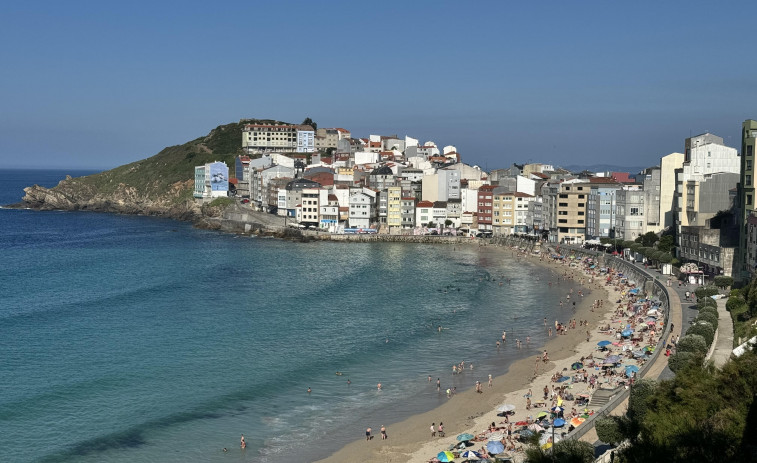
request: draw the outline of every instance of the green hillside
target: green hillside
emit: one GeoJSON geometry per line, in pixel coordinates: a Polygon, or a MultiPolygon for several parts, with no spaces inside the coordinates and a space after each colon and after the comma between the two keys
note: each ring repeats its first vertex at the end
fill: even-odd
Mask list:
{"type": "MultiPolygon", "coordinates": [[[[254,123],[283,123],[275,120],[244,119],[239,122],[218,126],[207,135],[181,145],[167,147],[152,157],[115,168],[111,170],[77,179],[81,183],[96,190],[101,194],[114,193],[121,183],[132,187],[144,195],[157,198],[176,188],[176,184],[194,180],[194,166],[216,161],[225,162],[233,173],[235,156],[242,154],[242,129],[245,124],[254,123]]],[[[181,198],[189,198],[193,192],[188,188],[182,193],[181,198]]]]}

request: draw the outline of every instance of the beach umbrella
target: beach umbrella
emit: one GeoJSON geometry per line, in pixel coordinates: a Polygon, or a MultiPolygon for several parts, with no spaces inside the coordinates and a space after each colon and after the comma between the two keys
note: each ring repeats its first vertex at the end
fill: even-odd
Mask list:
{"type": "Polygon", "coordinates": [[[552,425],[554,429],[555,428],[559,428],[564,426],[565,424],[565,420],[563,419],[558,418],[554,420],[552,425]]]}
{"type": "Polygon", "coordinates": [[[605,340],[601,341],[596,344],[600,347],[603,347],[611,344],[611,341],[605,340]]]}
{"type": "Polygon", "coordinates": [[[564,376],[560,378],[555,382],[562,382],[566,381],[570,379],[570,377],[566,376],[564,376]]]}
{"type": "Polygon", "coordinates": [[[541,445],[541,449],[546,450],[552,447],[553,444],[550,442],[548,442],[541,445]]]}
{"type": "Polygon", "coordinates": [[[580,362],[576,362],[572,364],[571,367],[573,370],[577,370],[583,368],[583,364],[580,362]]]}
{"type": "Polygon", "coordinates": [[[633,331],[628,329],[623,331],[622,330],[621,335],[624,337],[630,337],[633,333],[633,331]]]}
{"type": "Polygon", "coordinates": [[[442,451],[437,454],[437,458],[438,458],[440,462],[450,462],[454,461],[454,455],[452,452],[448,451],[442,451]]]}
{"type": "Polygon", "coordinates": [[[645,346],[643,349],[644,352],[653,352],[655,348],[654,346],[645,346]]]}
{"type": "Polygon", "coordinates": [[[547,416],[548,414],[548,413],[544,411],[537,414],[537,418],[542,418],[547,416]]]}
{"type": "Polygon", "coordinates": [[[559,412],[563,411],[563,408],[559,406],[558,406],[550,408],[552,409],[550,410],[555,413],[559,413],[559,412]]]}
{"type": "Polygon", "coordinates": [[[475,461],[480,460],[480,454],[474,451],[470,450],[466,450],[460,454],[460,457],[466,460],[471,461],[475,461]]]}
{"type": "Polygon", "coordinates": [[[621,357],[617,355],[609,355],[605,360],[604,358],[603,363],[608,364],[618,363],[621,359],[621,357]]]}
{"type": "Polygon", "coordinates": [[[456,439],[461,442],[465,442],[470,440],[474,438],[474,437],[472,434],[468,433],[464,433],[457,436],[456,439]]]}
{"type": "Polygon", "coordinates": [[[504,404],[500,406],[499,406],[497,410],[497,411],[501,412],[506,413],[513,411],[516,409],[515,405],[511,404],[504,404]]]}
{"type": "Polygon", "coordinates": [[[627,365],[625,369],[626,375],[629,376],[633,373],[635,373],[639,371],[639,370],[638,366],[632,365],[627,365]]]}
{"type": "Polygon", "coordinates": [[[495,433],[491,433],[488,438],[489,441],[498,441],[504,438],[505,434],[502,432],[493,432],[495,433]]]}
{"type": "Polygon", "coordinates": [[[570,420],[570,424],[575,427],[579,426],[581,424],[585,421],[585,418],[577,417],[575,417],[570,420]]]}
{"type": "Polygon", "coordinates": [[[498,454],[503,452],[505,448],[503,443],[496,441],[489,441],[491,442],[487,442],[486,447],[488,452],[494,455],[498,454]]]}

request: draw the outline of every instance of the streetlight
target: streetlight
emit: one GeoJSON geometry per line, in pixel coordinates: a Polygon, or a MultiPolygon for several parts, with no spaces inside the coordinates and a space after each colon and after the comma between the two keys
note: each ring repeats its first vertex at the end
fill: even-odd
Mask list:
{"type": "Polygon", "coordinates": [[[554,461],[555,433],[555,428],[562,428],[565,424],[565,420],[560,418],[557,418],[553,420],[552,431],[552,441],[551,452],[552,458],[554,461]]]}

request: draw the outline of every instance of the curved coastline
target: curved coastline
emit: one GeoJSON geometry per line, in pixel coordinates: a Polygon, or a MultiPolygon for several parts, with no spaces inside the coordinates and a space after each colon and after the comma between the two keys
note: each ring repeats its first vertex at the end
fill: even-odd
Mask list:
{"type": "MultiPolygon", "coordinates": [[[[534,375],[535,360],[533,356],[515,361],[504,373],[494,378],[492,388],[484,386],[482,394],[477,394],[474,388],[459,393],[452,399],[430,411],[415,415],[387,427],[389,439],[384,441],[375,439],[367,443],[364,439],[355,440],[319,462],[326,463],[337,463],[357,461],[374,462],[425,462],[448,444],[449,439],[430,438],[429,425],[443,420],[448,437],[463,432],[471,432],[484,427],[491,420],[492,410],[506,401],[525,404],[522,394],[529,388],[540,391],[544,384],[550,384],[549,377],[562,361],[577,354],[579,346],[586,343],[586,329],[570,329],[565,336],[552,336],[544,347],[549,353],[551,361],[545,364],[539,362],[538,374],[534,375]]],[[[610,300],[609,292],[599,281],[589,282],[579,269],[565,267],[526,253],[529,262],[544,267],[562,276],[563,272],[569,272],[586,293],[569,317],[588,321],[588,329],[592,333],[612,310],[612,304],[605,304],[602,310],[592,311],[592,299],[610,300]]],[[[492,251],[497,253],[503,258],[512,258],[516,252],[504,247],[491,246],[492,251]]]]}

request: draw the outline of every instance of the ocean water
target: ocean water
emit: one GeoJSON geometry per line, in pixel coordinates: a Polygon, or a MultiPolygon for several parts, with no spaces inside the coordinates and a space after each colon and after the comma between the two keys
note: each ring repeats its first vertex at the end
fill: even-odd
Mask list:
{"type": "MultiPolygon", "coordinates": [[[[542,319],[568,319],[557,301],[571,288],[567,283],[547,287],[550,271],[501,257],[485,247],[399,244],[303,243],[237,236],[195,229],[188,224],[158,218],[78,212],[46,212],[0,209],[0,435],[0,461],[19,462],[298,462],[318,460],[363,435],[365,428],[390,424],[443,403],[447,396],[436,391],[435,380],[462,390],[490,374],[501,375],[514,360],[537,353],[546,339],[542,319]],[[452,377],[450,366],[463,360],[474,363],[474,370],[452,377]],[[515,350],[514,338],[532,336],[531,346],[515,350]],[[495,342],[507,328],[509,344],[497,352],[495,342]],[[241,433],[249,444],[245,451],[239,448],[241,433]]],[[[51,187],[67,174],[80,175],[86,172],[0,170],[0,205],[19,202],[24,187],[35,183],[51,187]]]]}

